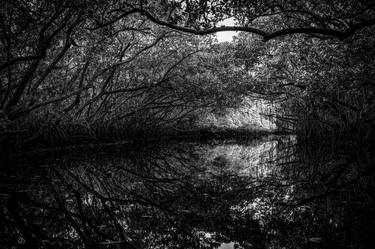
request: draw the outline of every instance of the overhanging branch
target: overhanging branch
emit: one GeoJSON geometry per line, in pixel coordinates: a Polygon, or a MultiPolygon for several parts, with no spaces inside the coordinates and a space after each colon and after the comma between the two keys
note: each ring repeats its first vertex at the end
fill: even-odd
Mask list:
{"type": "MultiPolygon", "coordinates": [[[[279,30],[272,32],[267,32],[261,29],[256,28],[247,26],[226,26],[216,27],[205,29],[196,29],[175,24],[160,19],[156,17],[151,13],[147,10],[134,8],[131,12],[126,12],[126,14],[133,14],[137,13],[145,17],[152,22],[159,25],[175,30],[196,35],[204,35],[213,34],[218,32],[229,31],[239,31],[256,34],[262,37],[264,41],[267,41],[279,37],[292,34],[317,34],[337,38],[341,40],[349,37],[358,31],[369,26],[375,25],[375,18],[369,19],[364,21],[360,23],[355,24],[346,30],[344,31],[335,30],[335,29],[315,27],[309,27],[287,28],[279,30]]],[[[111,20],[110,24],[114,23],[111,20]]]]}

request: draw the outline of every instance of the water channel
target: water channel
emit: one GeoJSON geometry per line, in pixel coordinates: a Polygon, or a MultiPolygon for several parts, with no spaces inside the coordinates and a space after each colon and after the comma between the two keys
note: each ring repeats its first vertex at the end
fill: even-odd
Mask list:
{"type": "Polygon", "coordinates": [[[194,141],[160,143],[138,146],[115,145],[98,147],[83,151],[79,149],[62,153],[58,151],[13,156],[3,161],[6,166],[2,168],[0,182],[0,248],[218,248],[222,249],[259,248],[373,248],[375,239],[372,233],[375,223],[374,159],[370,151],[354,149],[350,146],[314,145],[301,145],[294,136],[267,136],[259,139],[248,141],[211,141],[202,143],[194,141]]]}

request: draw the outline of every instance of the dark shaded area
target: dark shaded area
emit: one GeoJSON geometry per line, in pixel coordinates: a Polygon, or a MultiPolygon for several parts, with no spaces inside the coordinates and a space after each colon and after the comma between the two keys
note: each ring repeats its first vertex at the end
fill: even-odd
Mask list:
{"type": "Polygon", "coordinates": [[[131,149],[119,146],[111,147],[110,151],[100,148],[82,154],[78,150],[48,158],[11,157],[1,174],[1,245],[5,248],[15,246],[22,248],[217,248],[222,244],[232,242],[241,248],[373,248],[375,241],[371,232],[375,226],[374,193],[374,159],[370,149],[362,144],[359,148],[355,142],[343,144],[315,144],[297,143],[296,138],[275,136],[238,144],[234,142],[205,144],[193,142],[158,144],[131,149]]]}

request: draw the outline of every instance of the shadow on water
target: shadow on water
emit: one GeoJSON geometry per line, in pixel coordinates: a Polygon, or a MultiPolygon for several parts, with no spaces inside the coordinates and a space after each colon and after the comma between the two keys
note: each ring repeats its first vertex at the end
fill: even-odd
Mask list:
{"type": "Polygon", "coordinates": [[[374,205],[374,159],[369,151],[337,146],[308,146],[298,144],[295,138],[290,136],[274,136],[239,144],[234,142],[206,144],[179,142],[128,150],[118,150],[112,153],[99,153],[63,155],[36,161],[25,158],[21,161],[9,163],[4,168],[11,169],[1,173],[0,197],[1,209],[0,247],[9,248],[211,248],[373,248],[375,239],[371,232],[375,226],[374,205]]]}

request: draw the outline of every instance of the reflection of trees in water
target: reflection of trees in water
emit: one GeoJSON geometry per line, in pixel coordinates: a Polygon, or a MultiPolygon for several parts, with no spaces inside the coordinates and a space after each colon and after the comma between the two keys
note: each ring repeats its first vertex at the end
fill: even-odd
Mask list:
{"type": "Polygon", "coordinates": [[[294,191],[292,200],[286,203],[284,210],[288,210],[288,214],[295,219],[289,224],[296,224],[293,229],[289,229],[293,238],[297,232],[301,232],[301,237],[312,238],[319,238],[332,247],[345,248],[365,248],[366,243],[371,243],[373,248],[375,240],[369,234],[375,224],[374,213],[374,195],[370,189],[374,189],[374,174],[373,170],[374,158],[367,149],[352,145],[341,146],[329,144],[329,146],[317,145],[299,146],[298,151],[299,162],[284,167],[283,172],[293,184],[294,191]]]}
{"type": "Polygon", "coordinates": [[[245,248],[284,247],[312,247],[320,245],[332,246],[338,243],[343,246],[355,246],[366,239],[374,220],[370,215],[374,195],[371,191],[373,184],[367,165],[371,165],[371,156],[348,154],[347,150],[339,149],[344,153],[338,154],[336,149],[329,151],[325,148],[308,149],[304,146],[297,146],[293,140],[283,139],[252,143],[248,145],[231,145],[215,146],[191,144],[175,144],[151,150],[128,151],[122,156],[105,155],[77,160],[67,160],[52,168],[47,168],[44,182],[34,182],[28,188],[13,194],[4,201],[2,233],[6,234],[3,244],[10,245],[19,244],[25,247],[43,247],[48,248],[63,247],[144,248],[217,248],[221,243],[233,241],[245,248]],[[267,174],[252,174],[248,167],[261,170],[268,169],[267,174]],[[255,166],[254,159],[261,158],[255,166]],[[368,214],[367,221],[362,215],[368,214]]]}
{"type": "Polygon", "coordinates": [[[277,140],[261,140],[249,145],[231,144],[215,146],[211,149],[205,151],[204,156],[205,160],[211,165],[216,166],[216,163],[218,167],[212,167],[211,170],[213,171],[218,168],[233,172],[233,174],[254,177],[264,177],[268,174],[272,174],[275,169],[274,164],[267,164],[266,162],[271,160],[275,157],[277,150],[276,151],[277,140]]]}

